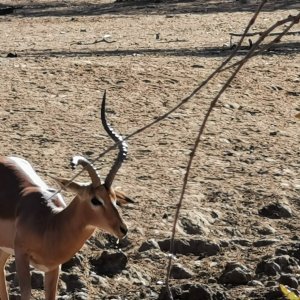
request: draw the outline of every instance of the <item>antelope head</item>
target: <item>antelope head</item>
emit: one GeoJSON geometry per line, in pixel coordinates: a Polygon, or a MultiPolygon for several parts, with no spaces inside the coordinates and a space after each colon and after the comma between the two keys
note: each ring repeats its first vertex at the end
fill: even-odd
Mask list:
{"type": "Polygon", "coordinates": [[[65,189],[74,192],[76,195],[75,200],[81,204],[80,215],[86,219],[86,226],[91,226],[99,228],[113,235],[118,238],[122,238],[126,236],[128,230],[127,227],[118,211],[117,206],[121,206],[134,202],[120,191],[116,191],[112,187],[113,182],[116,175],[127,155],[127,145],[121,136],[116,133],[106,119],[105,112],[106,93],[104,93],[101,109],[101,119],[103,127],[108,134],[118,146],[118,155],[104,182],[102,182],[94,166],[85,158],[80,156],[76,156],[72,158],[71,163],[72,168],[81,165],[88,173],[92,182],[88,184],[82,184],[74,182],[70,182],[65,179],[56,179],[61,186],[65,189]]]}

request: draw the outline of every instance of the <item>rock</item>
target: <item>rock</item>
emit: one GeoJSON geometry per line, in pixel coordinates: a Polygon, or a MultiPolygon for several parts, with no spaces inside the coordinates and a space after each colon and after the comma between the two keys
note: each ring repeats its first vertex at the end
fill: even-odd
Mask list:
{"type": "MultiPolygon", "coordinates": [[[[175,286],[171,288],[172,295],[174,299],[179,300],[226,300],[227,298],[225,293],[215,288],[212,289],[206,285],[196,284],[186,284],[179,286],[175,286]]],[[[167,291],[165,287],[163,287],[159,295],[158,300],[168,300],[170,299],[168,295],[167,291]]]]}
{"type": "Polygon", "coordinates": [[[181,221],[181,226],[186,233],[189,234],[193,235],[194,234],[203,234],[205,232],[200,225],[187,218],[182,218],[181,221]]]}
{"type": "Polygon", "coordinates": [[[84,288],[85,288],[85,283],[80,278],[77,274],[73,274],[63,273],[61,275],[61,279],[66,283],[67,287],[67,291],[69,292],[80,291],[84,288]]]}
{"type": "Polygon", "coordinates": [[[290,218],[292,217],[292,213],[291,209],[288,205],[279,203],[272,203],[266,206],[265,206],[259,210],[259,215],[269,218],[274,219],[286,218],[290,218]]]}
{"type": "Polygon", "coordinates": [[[158,245],[157,241],[153,240],[155,239],[151,239],[147,241],[142,243],[142,244],[138,250],[140,252],[149,251],[147,250],[154,249],[159,249],[159,245],[158,245]]]}
{"type": "Polygon", "coordinates": [[[191,212],[185,212],[183,216],[181,217],[179,225],[182,228],[185,233],[192,235],[206,235],[210,232],[209,227],[210,225],[213,221],[212,217],[203,213],[194,211],[189,211],[191,212]]]}
{"type": "Polygon", "coordinates": [[[294,258],[289,256],[290,255],[282,255],[274,258],[274,262],[276,262],[281,268],[283,272],[289,273],[293,272],[293,267],[299,268],[299,266],[297,262],[294,258]]]}
{"type": "Polygon", "coordinates": [[[13,272],[11,273],[7,273],[6,276],[6,281],[9,282],[10,282],[10,286],[13,287],[19,287],[19,284],[18,279],[16,273],[17,272],[13,272]]]}
{"type": "Polygon", "coordinates": [[[121,272],[124,270],[127,264],[128,259],[126,255],[122,252],[113,252],[103,251],[100,257],[94,258],[91,259],[90,262],[94,269],[97,275],[113,276],[121,272]]]}
{"type": "Polygon", "coordinates": [[[37,271],[32,271],[31,274],[31,285],[33,289],[37,289],[39,290],[44,289],[44,276],[43,272],[37,271]]]}
{"type": "Polygon", "coordinates": [[[295,258],[300,261],[300,243],[294,243],[296,244],[292,244],[292,246],[287,248],[287,247],[282,248],[284,247],[279,248],[276,250],[276,254],[286,254],[290,255],[290,256],[295,258]]]}
{"type": "MultiPolygon", "coordinates": [[[[203,257],[215,255],[220,251],[220,246],[217,244],[206,240],[198,239],[192,239],[188,240],[186,239],[175,239],[174,242],[174,252],[178,254],[186,255],[191,254],[203,257]]],[[[170,250],[170,239],[166,239],[166,240],[157,241],[159,246],[162,251],[167,252],[170,250]]]]}
{"type": "Polygon", "coordinates": [[[278,283],[276,281],[272,280],[268,281],[265,283],[266,288],[267,287],[271,287],[278,286],[278,283]]]}
{"type": "Polygon", "coordinates": [[[248,286],[255,286],[260,287],[265,285],[260,281],[256,280],[252,280],[248,282],[248,286]]]}
{"type": "Polygon", "coordinates": [[[264,247],[275,244],[277,242],[279,242],[279,240],[275,239],[260,239],[260,240],[253,242],[253,246],[256,247],[264,247]]]}
{"type": "Polygon", "coordinates": [[[269,276],[275,276],[281,272],[281,267],[275,262],[271,260],[266,260],[268,261],[262,260],[264,261],[259,262],[256,268],[255,273],[258,274],[262,273],[269,276]]]}
{"type": "Polygon", "coordinates": [[[246,284],[252,279],[251,272],[244,266],[238,263],[228,263],[225,268],[219,279],[219,282],[223,284],[241,285],[245,285],[246,284]]]}
{"type": "Polygon", "coordinates": [[[182,265],[178,264],[174,264],[171,269],[170,276],[171,278],[176,279],[187,279],[193,277],[194,274],[189,270],[183,267],[182,265]]]}
{"type": "Polygon", "coordinates": [[[19,56],[15,53],[9,52],[11,53],[8,53],[6,57],[9,58],[15,58],[19,56]]]}
{"type": "Polygon", "coordinates": [[[230,241],[234,244],[240,245],[246,247],[247,247],[251,246],[252,242],[246,239],[234,239],[230,241]]]}
{"type": "Polygon", "coordinates": [[[17,293],[10,293],[9,298],[9,300],[21,300],[21,295],[17,293]]]}
{"type": "Polygon", "coordinates": [[[276,233],[276,231],[273,227],[269,225],[264,225],[266,226],[258,227],[256,228],[257,232],[262,235],[272,235],[272,234],[276,233]]]}
{"type": "Polygon", "coordinates": [[[131,266],[129,271],[125,271],[121,272],[124,274],[124,272],[126,276],[131,283],[135,285],[145,286],[149,286],[151,281],[151,276],[149,276],[146,272],[142,272],[139,268],[135,268],[134,266],[131,266]]]}
{"type": "Polygon", "coordinates": [[[68,261],[63,264],[62,263],[61,270],[66,272],[71,270],[74,267],[79,267],[81,268],[83,260],[83,256],[79,254],[77,254],[74,256],[68,261]]]}
{"type": "Polygon", "coordinates": [[[293,276],[285,274],[286,275],[281,275],[281,276],[278,281],[281,284],[289,286],[291,288],[296,289],[298,288],[298,284],[299,284],[297,279],[293,276]]]}
{"type": "Polygon", "coordinates": [[[72,298],[72,299],[77,300],[88,300],[89,298],[88,294],[84,292],[78,292],[74,294],[72,298]]]}
{"type": "Polygon", "coordinates": [[[283,295],[282,294],[278,288],[277,286],[271,290],[267,291],[263,296],[262,294],[262,298],[259,299],[270,300],[281,300],[283,299],[283,295]]]}

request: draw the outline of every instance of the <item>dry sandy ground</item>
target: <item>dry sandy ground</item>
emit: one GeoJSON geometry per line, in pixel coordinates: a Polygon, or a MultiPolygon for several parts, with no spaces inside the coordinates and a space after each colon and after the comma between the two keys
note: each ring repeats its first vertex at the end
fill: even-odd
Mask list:
{"type": "MultiPolygon", "coordinates": [[[[230,32],[242,32],[251,16],[253,6],[227,1],[223,3],[201,2],[155,3],[137,6],[98,1],[81,2],[73,0],[56,3],[52,1],[21,1],[11,0],[0,2],[22,6],[14,14],[0,17],[0,64],[1,70],[0,105],[0,155],[15,155],[27,158],[45,180],[54,185],[48,175],[70,177],[74,174],[68,165],[71,155],[80,154],[92,159],[112,144],[99,123],[99,102],[104,89],[108,94],[108,117],[115,128],[126,136],[166,112],[182,100],[229,54],[230,32]],[[107,35],[110,43],[103,42],[93,43],[107,35]],[[17,53],[17,58],[7,58],[7,53],[17,53]]],[[[261,248],[237,246],[223,249],[221,254],[200,260],[196,257],[179,255],[176,260],[195,272],[194,278],[182,282],[208,283],[210,278],[219,276],[228,261],[238,261],[253,271],[263,255],[274,252],[279,246],[299,237],[299,194],[300,188],[299,123],[294,116],[300,111],[300,57],[299,35],[287,36],[276,50],[255,58],[245,66],[226,92],[212,114],[196,156],[181,213],[193,219],[201,213],[210,220],[204,238],[217,242],[244,239],[253,242],[262,238],[257,229],[269,225],[275,230],[268,238],[279,240],[274,244],[261,248]],[[258,208],[275,201],[286,203],[292,208],[293,218],[275,220],[259,217],[258,208]]],[[[158,292],[165,277],[167,258],[163,251],[145,259],[139,256],[138,249],[143,242],[149,239],[159,240],[170,236],[174,213],[179,197],[186,165],[200,124],[211,100],[229,75],[224,73],[168,118],[129,140],[129,158],[120,171],[115,183],[136,201],[135,205],[123,210],[124,217],[130,228],[129,245],[124,251],[129,259],[126,271],[111,278],[104,278],[102,284],[94,285],[90,282],[88,256],[99,254],[99,250],[91,243],[82,249],[86,264],[81,275],[86,282],[89,299],[141,299],[141,290],[148,294],[158,292]],[[135,282],[132,274],[138,274],[135,282]]],[[[277,1],[294,4],[278,9],[261,12],[254,30],[261,31],[280,19],[298,11],[297,1],[277,1]]],[[[230,299],[249,299],[253,290],[264,292],[265,287],[224,287],[230,299]]],[[[95,164],[102,176],[106,175],[117,153],[111,152],[95,164]]],[[[192,237],[179,227],[177,237],[192,237]]],[[[42,299],[42,292],[34,291],[36,297],[42,299]]],[[[88,180],[85,175],[78,180],[88,180]]],[[[293,30],[300,30],[299,24],[293,30]]]]}

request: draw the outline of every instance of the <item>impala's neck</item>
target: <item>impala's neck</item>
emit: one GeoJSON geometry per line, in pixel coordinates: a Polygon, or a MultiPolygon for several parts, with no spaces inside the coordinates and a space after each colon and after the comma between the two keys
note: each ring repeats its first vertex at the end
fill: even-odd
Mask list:
{"type": "Polygon", "coordinates": [[[88,238],[94,233],[95,227],[88,224],[88,219],[86,215],[85,203],[81,201],[77,196],[65,209],[58,213],[53,216],[51,222],[49,222],[47,235],[45,236],[46,242],[51,248],[56,253],[53,253],[52,257],[59,257],[61,261],[60,260],[59,264],[64,262],[70,259],[83,245],[88,238]],[[53,242],[52,246],[48,244],[53,242]]]}

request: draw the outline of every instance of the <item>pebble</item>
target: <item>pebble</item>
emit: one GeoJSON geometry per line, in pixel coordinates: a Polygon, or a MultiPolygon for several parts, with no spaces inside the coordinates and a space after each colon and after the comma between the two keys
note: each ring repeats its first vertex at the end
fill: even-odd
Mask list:
{"type": "Polygon", "coordinates": [[[294,276],[286,274],[282,274],[278,281],[278,282],[284,285],[286,285],[290,287],[291,288],[297,289],[299,284],[297,279],[294,276]]]}
{"type": "Polygon", "coordinates": [[[147,250],[154,249],[159,249],[159,245],[158,245],[157,241],[153,240],[155,239],[150,239],[150,240],[143,242],[139,249],[137,250],[140,252],[149,251],[147,250]]]}
{"type": "Polygon", "coordinates": [[[31,272],[31,285],[33,289],[37,289],[39,290],[44,289],[44,276],[43,272],[37,271],[35,270],[31,272]]]}
{"type": "Polygon", "coordinates": [[[128,259],[127,257],[122,251],[114,252],[103,251],[101,255],[99,257],[93,258],[90,261],[92,267],[97,275],[101,275],[112,276],[117,274],[123,271],[124,270],[127,264],[128,259]]]}
{"type": "Polygon", "coordinates": [[[219,282],[223,284],[242,285],[246,285],[252,278],[251,273],[248,269],[248,268],[241,264],[233,262],[234,263],[229,262],[226,266],[224,270],[219,279],[219,282]]]}
{"type": "Polygon", "coordinates": [[[192,277],[194,275],[192,271],[184,267],[180,264],[173,264],[171,270],[170,277],[174,279],[188,279],[192,277]]]}
{"type": "MultiPolygon", "coordinates": [[[[207,240],[197,239],[189,239],[191,240],[183,239],[175,239],[174,242],[174,252],[178,254],[187,255],[191,254],[199,256],[202,258],[203,257],[215,255],[220,251],[220,246],[217,244],[207,240]]],[[[167,252],[169,251],[170,247],[170,239],[166,239],[164,240],[158,241],[159,246],[162,251],[167,252]]]]}
{"type": "Polygon", "coordinates": [[[60,278],[61,276],[62,281],[63,281],[66,283],[67,287],[67,291],[70,292],[79,291],[85,288],[85,283],[84,281],[80,279],[79,275],[75,274],[71,274],[62,272],[60,278]]]}
{"type": "Polygon", "coordinates": [[[262,239],[254,242],[253,241],[253,246],[256,247],[264,247],[272,245],[280,241],[276,239],[262,239]]]}
{"type": "Polygon", "coordinates": [[[259,215],[269,218],[274,219],[287,218],[291,218],[292,216],[292,211],[290,207],[288,205],[280,203],[272,203],[270,204],[265,206],[259,210],[259,215]]]}
{"type": "Polygon", "coordinates": [[[258,274],[262,273],[268,276],[275,276],[281,272],[281,268],[276,262],[272,261],[266,261],[264,260],[258,263],[256,268],[255,273],[258,274]]]}

